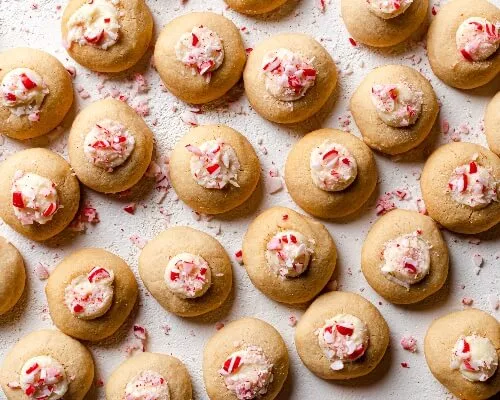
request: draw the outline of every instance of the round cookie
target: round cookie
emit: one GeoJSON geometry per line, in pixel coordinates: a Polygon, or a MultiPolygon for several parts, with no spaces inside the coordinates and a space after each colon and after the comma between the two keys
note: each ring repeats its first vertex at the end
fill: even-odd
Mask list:
{"type": "Polygon", "coordinates": [[[80,64],[91,70],[99,72],[118,72],[123,71],[133,66],[142,58],[149,46],[153,35],[153,19],[150,11],[144,0],[121,0],[117,1],[97,0],[90,2],[86,0],[70,0],[64,11],[61,22],[61,30],[64,44],[69,55],[80,64]]]}
{"type": "Polygon", "coordinates": [[[287,377],[289,368],[289,358],[286,346],[278,331],[266,322],[252,318],[243,318],[228,324],[209,339],[205,346],[203,357],[203,374],[206,391],[211,400],[226,400],[249,399],[272,400],[276,398],[281,390],[287,377]]]}
{"type": "Polygon", "coordinates": [[[361,269],[366,279],[375,291],[390,302],[397,304],[409,304],[418,302],[438,291],[444,284],[448,274],[449,260],[447,246],[435,222],[429,217],[414,211],[395,209],[377,220],[370,230],[364,241],[361,257],[361,269]]]}
{"type": "Polygon", "coordinates": [[[288,0],[225,0],[228,6],[237,12],[250,15],[254,15],[267,13],[276,9],[283,5],[288,0]]]}
{"type": "Polygon", "coordinates": [[[320,129],[306,135],[293,146],[288,155],[285,167],[285,180],[288,191],[295,202],[308,213],[320,218],[334,218],[343,217],[353,213],[366,203],[376,187],[378,175],[375,159],[369,147],[352,134],[333,129],[320,129]]]}
{"type": "Polygon", "coordinates": [[[108,380],[106,386],[106,400],[122,400],[131,394],[131,399],[154,399],[163,400],[167,399],[172,400],[192,400],[192,388],[190,376],[186,368],[182,362],[175,357],[163,354],[145,352],[137,354],[123,362],[118,368],[116,368],[108,380]]]}
{"type": "Polygon", "coordinates": [[[180,199],[197,212],[209,214],[218,214],[226,212],[244,203],[254,191],[260,179],[260,167],[259,160],[252,146],[244,136],[230,127],[223,125],[207,125],[193,128],[177,142],[171,154],[169,163],[171,183],[180,199]]]}
{"type": "Polygon", "coordinates": [[[97,101],[88,106],[80,112],[73,123],[68,140],[68,146],[70,163],[78,178],[83,184],[98,192],[109,193],[115,193],[127,190],[136,184],[143,176],[150,164],[153,152],[153,134],[145,123],[130,106],[121,101],[109,98],[97,101]]]}
{"type": "Polygon", "coordinates": [[[186,317],[198,316],[209,312],[221,306],[229,296],[232,288],[232,267],[231,262],[225,250],[215,238],[203,232],[187,227],[172,227],[161,233],[147,244],[141,252],[139,260],[139,274],[146,287],[163,308],[175,314],[186,317]]]}
{"type": "Polygon", "coordinates": [[[350,102],[350,108],[354,119],[363,137],[365,143],[372,148],[386,154],[394,155],[406,152],[416,147],[425,140],[431,131],[439,112],[439,105],[432,86],[426,78],[413,68],[399,65],[387,65],[372,70],[361,83],[352,96],[350,102]]]}
{"type": "Polygon", "coordinates": [[[500,20],[500,9],[489,1],[485,0],[470,1],[466,0],[453,0],[443,5],[435,17],[429,28],[427,39],[427,46],[429,61],[433,71],[437,77],[450,86],[462,89],[470,89],[482,86],[494,79],[500,71],[500,52],[497,51],[500,44],[500,36],[494,27],[500,20]]]}
{"type": "Polygon", "coordinates": [[[493,98],[488,105],[485,115],[484,120],[484,124],[486,137],[490,150],[500,156],[500,92],[498,92],[493,98]]]}
{"type": "Polygon", "coordinates": [[[496,318],[482,311],[475,309],[469,309],[461,311],[454,312],[437,319],[431,324],[425,336],[424,347],[425,356],[428,366],[435,378],[458,398],[474,400],[483,400],[494,397],[500,390],[500,374],[498,370],[498,359],[500,355],[500,326],[496,318]]]}
{"type": "Polygon", "coordinates": [[[479,145],[470,143],[456,142],[439,147],[428,159],[424,166],[420,181],[422,194],[429,216],[448,229],[455,232],[467,234],[474,234],[488,230],[500,222],[500,204],[498,193],[500,178],[500,158],[489,150],[479,145]]]}
{"type": "Polygon", "coordinates": [[[94,363],[91,355],[87,348],[76,340],[56,330],[39,330],[26,335],[18,341],[6,356],[0,369],[0,383],[6,397],[10,400],[21,400],[40,398],[46,390],[50,392],[53,399],[67,398],[73,400],[83,400],[91,386],[94,378],[94,363]],[[44,375],[46,380],[52,376],[51,383],[44,384],[39,375],[44,375]],[[38,381],[39,388],[34,387],[31,382],[38,381]]]}
{"type": "Polygon", "coordinates": [[[273,122],[290,124],[304,121],[319,111],[328,100],[336,87],[338,74],[334,63],[331,57],[324,47],[311,37],[304,34],[280,34],[271,37],[259,43],[249,55],[243,75],[247,97],[254,110],[263,117],[273,122]]]}
{"type": "Polygon", "coordinates": [[[155,47],[154,58],[156,68],[165,86],[177,97],[186,102],[197,104],[207,103],[221,97],[233,87],[240,79],[246,60],[246,51],[239,30],[233,22],[222,16],[211,12],[193,12],[174,19],[162,30],[155,47]]]}
{"type": "Polygon", "coordinates": [[[22,256],[16,248],[4,238],[0,236],[0,313],[1,316],[11,310],[18,301],[22,295],[25,287],[26,275],[24,263],[22,256]]]}
{"type": "Polygon", "coordinates": [[[329,292],[316,299],[309,307],[298,323],[295,332],[295,343],[297,351],[302,361],[309,370],[321,378],[331,380],[344,380],[364,376],[373,370],[381,362],[389,343],[389,328],[383,317],[375,306],[358,294],[347,292],[329,292]]]}
{"type": "Polygon", "coordinates": [[[64,259],[51,274],[45,288],[50,314],[55,325],[64,333],[81,340],[94,341],[99,341],[114,334],[128,317],[134,306],[138,293],[138,288],[134,275],[126,263],[119,257],[102,249],[88,248],[73,253],[64,259]]]}
{"type": "Polygon", "coordinates": [[[62,231],[70,224],[78,210],[80,197],[80,189],[78,181],[73,175],[69,164],[59,155],[49,150],[41,148],[34,148],[16,152],[0,164],[0,217],[16,231],[32,240],[41,241],[49,239],[62,231]]]}
{"type": "Polygon", "coordinates": [[[284,207],[272,207],[263,212],[250,224],[243,241],[243,259],[245,268],[253,284],[267,296],[276,301],[289,304],[304,303],[311,300],[323,289],[330,279],[336,266],[337,254],[335,244],[326,227],[317,221],[284,207]]]}
{"type": "Polygon", "coordinates": [[[70,75],[58,59],[43,51],[29,48],[14,48],[0,53],[0,133],[15,139],[23,140],[40,136],[48,133],[59,125],[67,114],[73,103],[73,88],[70,75]]]}
{"type": "Polygon", "coordinates": [[[355,40],[370,46],[377,47],[387,47],[396,45],[406,40],[419,29],[426,19],[429,4],[429,0],[403,0],[399,1],[369,0],[342,0],[341,5],[341,14],[347,29],[355,40]]]}

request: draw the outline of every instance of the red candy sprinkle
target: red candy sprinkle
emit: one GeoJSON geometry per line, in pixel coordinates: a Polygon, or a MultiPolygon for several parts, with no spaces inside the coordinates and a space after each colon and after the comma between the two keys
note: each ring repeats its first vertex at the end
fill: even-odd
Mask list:
{"type": "Polygon", "coordinates": [[[357,46],[357,42],[352,38],[350,36],[349,41],[350,42],[352,46],[357,46]]]}
{"type": "Polygon", "coordinates": [[[338,151],[337,151],[334,149],[331,150],[324,154],[322,159],[324,160],[333,155],[338,155],[338,151]]]}
{"type": "Polygon", "coordinates": [[[173,270],[170,275],[170,279],[173,281],[175,281],[179,279],[180,275],[181,274],[177,272],[173,272],[173,270]]]}
{"type": "Polygon", "coordinates": [[[336,325],[336,330],[341,334],[345,336],[351,336],[355,330],[352,328],[341,325],[336,325]]]}
{"type": "Polygon", "coordinates": [[[295,244],[296,242],[297,244],[297,239],[294,235],[290,235],[290,238],[291,242],[295,244]]]}
{"type": "Polygon", "coordinates": [[[196,46],[199,42],[199,38],[193,33],[192,34],[192,46],[196,46]]]}
{"type": "Polygon", "coordinates": [[[32,396],[35,392],[36,390],[34,386],[32,385],[31,385],[25,390],[25,394],[28,396],[32,396]]]}
{"type": "Polygon", "coordinates": [[[76,304],[73,308],[73,311],[76,313],[80,313],[84,311],[84,309],[80,304],[76,304]]]}
{"type": "Polygon", "coordinates": [[[231,373],[239,368],[241,361],[241,357],[237,356],[234,359],[234,363],[233,364],[232,363],[233,360],[232,358],[227,359],[224,364],[224,366],[223,368],[226,372],[231,373]],[[231,363],[232,365],[232,367],[231,368],[231,363]]]}
{"type": "Polygon", "coordinates": [[[36,363],[31,366],[31,367],[26,370],[26,374],[28,374],[28,375],[32,373],[39,368],[39,365],[40,364],[36,363]]]}
{"type": "Polygon", "coordinates": [[[463,343],[463,348],[462,352],[464,353],[468,353],[470,350],[470,346],[468,342],[464,340],[463,343]]]}
{"type": "Polygon", "coordinates": [[[470,362],[468,360],[464,360],[463,362],[467,370],[471,371],[475,371],[475,368],[471,366],[470,362]]]}
{"type": "Polygon", "coordinates": [[[136,209],[136,205],[135,203],[131,203],[123,208],[126,212],[133,215],[134,214],[136,209]]]}
{"type": "Polygon", "coordinates": [[[21,192],[14,192],[12,198],[12,202],[15,207],[19,208],[23,208],[25,207],[21,192]]]}
{"type": "Polygon", "coordinates": [[[43,213],[44,218],[45,217],[48,217],[54,214],[57,209],[57,205],[55,203],[51,203],[48,207],[43,213]]]}
{"type": "Polygon", "coordinates": [[[104,21],[106,23],[110,23],[110,18],[105,18],[104,21]]]}
{"type": "Polygon", "coordinates": [[[476,173],[477,171],[477,165],[474,161],[470,162],[469,167],[469,173],[476,173]]]}
{"type": "Polygon", "coordinates": [[[416,268],[413,264],[406,262],[405,261],[404,268],[408,269],[411,273],[417,273],[417,269],[416,268]]]}
{"type": "Polygon", "coordinates": [[[7,93],[6,95],[6,99],[9,101],[16,101],[17,97],[12,93],[7,93]]]}
{"type": "Polygon", "coordinates": [[[219,164],[215,164],[207,167],[207,171],[211,174],[212,174],[217,170],[220,168],[219,164]]]}
{"type": "Polygon", "coordinates": [[[465,49],[461,49],[461,53],[463,57],[467,60],[472,62],[473,60],[471,56],[465,49]]]}
{"type": "Polygon", "coordinates": [[[110,274],[103,268],[99,268],[91,272],[91,273],[88,277],[89,282],[92,283],[97,282],[103,279],[111,277],[110,276],[110,274]]]}
{"type": "Polygon", "coordinates": [[[27,75],[23,73],[23,74],[20,75],[21,80],[24,87],[29,90],[37,87],[36,83],[31,80],[27,75]]]}
{"type": "Polygon", "coordinates": [[[350,355],[349,356],[350,359],[355,359],[361,356],[364,352],[365,351],[364,346],[361,346],[361,347],[357,349],[350,355]]]}
{"type": "Polygon", "coordinates": [[[464,174],[462,175],[463,183],[463,188],[462,192],[463,192],[467,189],[468,183],[468,179],[466,174],[464,174]]]}
{"type": "Polygon", "coordinates": [[[98,44],[102,39],[104,35],[104,30],[102,30],[99,34],[93,37],[84,36],[85,40],[90,43],[94,44],[98,44]]]}

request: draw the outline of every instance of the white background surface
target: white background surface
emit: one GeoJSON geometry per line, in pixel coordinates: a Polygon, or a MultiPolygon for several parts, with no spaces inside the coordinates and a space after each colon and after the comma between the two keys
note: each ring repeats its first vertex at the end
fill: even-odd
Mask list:
{"type": "MultiPolygon", "coordinates": [[[[461,300],[465,295],[474,298],[474,305],[498,317],[500,313],[492,308],[490,298],[499,294],[499,234],[499,230],[479,236],[480,244],[471,244],[468,237],[444,232],[451,255],[450,275],[445,289],[430,301],[420,305],[403,307],[389,304],[370,288],[360,271],[360,251],[364,237],[376,217],[373,202],[361,217],[346,224],[326,223],[338,246],[337,280],[341,289],[360,293],[379,307],[391,330],[391,346],[376,373],[352,383],[331,383],[315,377],[301,363],[296,353],[293,340],[294,328],[287,324],[291,313],[299,318],[303,310],[278,304],[266,298],[252,286],[243,268],[235,262],[234,298],[220,312],[205,318],[183,319],[165,312],[146,291],[137,274],[137,261],[140,250],[129,240],[135,234],[148,241],[167,226],[188,225],[216,235],[233,260],[249,222],[262,210],[273,205],[284,205],[298,210],[285,190],[273,195],[269,194],[268,172],[274,165],[282,172],[288,150],[303,134],[320,127],[340,127],[340,121],[349,116],[348,101],[359,82],[375,66],[393,63],[414,66],[430,79],[442,104],[440,119],[450,121],[450,134],[437,133],[439,143],[449,142],[454,128],[462,131],[455,135],[465,141],[485,143],[481,128],[485,105],[500,86],[499,79],[482,89],[464,92],[447,87],[432,74],[425,53],[425,42],[413,41],[397,49],[376,51],[361,45],[353,48],[340,16],[339,0],[327,1],[325,14],[319,11],[316,0],[292,0],[278,12],[266,17],[249,18],[226,9],[223,0],[187,0],[183,6],[176,0],[147,0],[155,19],[155,39],[162,26],[175,17],[191,11],[210,10],[222,13],[248,32],[243,35],[246,47],[252,47],[261,40],[277,32],[305,32],[320,40],[334,58],[340,72],[335,104],[309,122],[293,127],[283,127],[267,122],[253,112],[241,91],[234,90],[233,103],[204,109],[197,117],[200,123],[225,123],[245,134],[259,154],[264,182],[252,205],[232,216],[197,221],[188,207],[178,200],[171,189],[162,204],[155,203],[159,195],[153,191],[132,200],[106,196],[84,189],[83,197],[97,209],[101,222],[76,235],[66,234],[47,244],[37,244],[18,235],[4,224],[0,224],[0,233],[18,247],[25,259],[28,276],[27,288],[21,301],[12,312],[0,318],[0,360],[20,337],[34,330],[53,326],[47,311],[44,285],[33,272],[37,264],[52,266],[76,249],[93,246],[102,247],[125,258],[136,274],[140,285],[140,300],[135,312],[124,327],[110,340],[89,346],[96,360],[96,377],[105,380],[126,356],[124,349],[133,337],[131,328],[134,323],[144,324],[150,334],[146,350],[172,354],[183,360],[191,373],[196,399],[207,399],[202,380],[201,359],[204,342],[215,332],[215,322],[227,322],[243,316],[258,317],[274,325],[282,334],[288,345],[291,361],[290,376],[279,399],[380,399],[395,398],[418,399],[443,399],[452,397],[432,376],[426,365],[423,350],[423,338],[428,325],[434,318],[462,308],[461,300]],[[418,353],[412,354],[400,348],[399,341],[403,334],[412,334],[418,339],[418,353]],[[475,271],[471,256],[478,252],[485,260],[478,276],[475,271]],[[121,208],[131,201],[138,201],[136,215],[126,214],[121,208]],[[172,328],[167,336],[162,328],[166,323],[172,328]],[[401,368],[400,362],[408,362],[410,369],[401,368]],[[160,213],[161,208],[171,215],[169,219],[160,213]],[[471,133],[465,134],[464,124],[469,127],[471,133]]],[[[66,156],[67,129],[77,111],[115,89],[127,94],[131,89],[130,72],[109,78],[100,94],[96,86],[104,77],[89,72],[68,57],[61,43],[59,25],[64,1],[48,0],[0,0],[0,49],[29,45],[45,50],[77,69],[75,86],[80,85],[92,95],[84,101],[76,94],[76,105],[63,133],[27,143],[21,143],[8,139],[0,140],[0,160],[21,149],[37,145],[46,146],[66,156]]],[[[142,96],[150,105],[150,115],[145,118],[156,136],[158,156],[165,155],[187,128],[180,116],[188,106],[161,90],[157,73],[149,66],[150,52],[133,71],[144,73],[150,84],[150,91],[142,96]]],[[[380,177],[379,193],[407,187],[413,195],[409,201],[395,201],[398,207],[416,210],[416,200],[421,196],[417,178],[424,163],[393,160],[377,154],[380,177]]],[[[104,388],[97,388],[88,399],[104,399],[104,388]]],[[[352,122],[348,128],[359,137],[358,129],[352,122]]],[[[489,0],[499,6],[500,0],[489,0]]]]}

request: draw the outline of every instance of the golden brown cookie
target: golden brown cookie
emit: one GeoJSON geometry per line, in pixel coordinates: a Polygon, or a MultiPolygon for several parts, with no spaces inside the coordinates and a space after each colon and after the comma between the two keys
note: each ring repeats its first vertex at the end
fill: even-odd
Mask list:
{"type": "Polygon", "coordinates": [[[500,53],[498,49],[500,38],[494,26],[500,19],[500,9],[489,1],[485,0],[472,1],[468,0],[453,0],[443,5],[430,25],[427,38],[427,47],[430,64],[435,75],[448,85],[462,89],[472,89],[486,84],[496,77],[500,71],[500,53]]]}
{"type": "Polygon", "coordinates": [[[153,134],[146,124],[135,112],[132,108],[123,102],[115,99],[105,99],[94,102],[80,112],[73,123],[68,141],[69,156],[71,165],[79,180],[85,185],[96,191],[106,193],[115,193],[127,190],[137,183],[143,176],[151,162],[153,150],[153,134]]]}
{"type": "Polygon", "coordinates": [[[500,158],[488,149],[476,144],[461,142],[456,142],[439,147],[428,159],[423,169],[420,182],[423,198],[428,212],[431,217],[446,228],[455,232],[470,234],[486,231],[500,222],[500,203],[498,195],[498,190],[500,179],[500,158]]]}
{"type": "Polygon", "coordinates": [[[86,0],[71,0],[66,7],[61,22],[61,30],[64,43],[68,53],[78,63],[91,70],[101,72],[118,72],[126,70],[136,64],[145,53],[149,46],[153,35],[153,19],[150,11],[144,0],[94,0],[90,2],[86,0]]]}
{"type": "Polygon", "coordinates": [[[369,147],[352,134],[333,129],[320,129],[306,135],[293,146],[288,155],[285,167],[285,180],[288,191],[295,202],[308,213],[320,218],[334,218],[343,217],[353,213],[366,203],[376,187],[378,175],[375,159],[369,147]]]}
{"type": "Polygon", "coordinates": [[[285,207],[272,207],[263,212],[250,224],[243,241],[243,259],[245,268],[253,284],[267,296],[276,301],[289,304],[304,303],[311,300],[323,289],[330,279],[335,268],[337,255],[334,241],[325,226],[314,220],[285,207]]]}
{"type": "Polygon", "coordinates": [[[70,75],[58,59],[43,51],[29,48],[15,48],[0,53],[0,133],[13,138],[23,140],[40,136],[46,134],[58,126],[62,121],[71,107],[73,100],[73,88],[70,75]]]}
{"type": "Polygon", "coordinates": [[[194,12],[176,18],[166,25],[159,37],[155,47],[154,59],[156,67],[165,86],[177,97],[186,102],[197,104],[210,102],[222,96],[232,88],[240,79],[246,59],[245,48],[239,31],[233,22],[222,16],[211,12],[194,12]]]}
{"type": "Polygon", "coordinates": [[[87,348],[76,340],[56,330],[39,330],[26,335],[18,341],[6,356],[0,369],[0,384],[8,400],[21,400],[41,398],[49,391],[54,399],[62,397],[73,400],[83,400],[91,386],[94,378],[94,362],[90,353],[87,348]],[[52,378],[50,383],[45,383],[49,377],[52,378]],[[38,385],[33,385],[34,381],[38,385]]]}
{"type": "Polygon", "coordinates": [[[488,105],[485,115],[484,120],[484,124],[486,137],[490,150],[500,156],[500,92],[498,92],[493,98],[488,105]]]}
{"type": "Polygon", "coordinates": [[[383,358],[389,343],[389,328],[383,317],[374,305],[362,297],[354,293],[344,292],[329,292],[316,299],[309,307],[297,324],[295,335],[295,342],[298,353],[302,361],[309,370],[321,378],[326,379],[341,380],[364,376],[373,370],[383,358]]]}
{"type": "Polygon", "coordinates": [[[425,140],[431,131],[439,112],[439,105],[432,86],[426,78],[413,68],[399,65],[387,65],[373,70],[368,74],[354,93],[350,102],[350,109],[366,144],[376,150],[391,155],[403,153],[416,147],[425,140]]]}
{"type": "Polygon", "coordinates": [[[171,154],[169,163],[171,183],[180,199],[197,212],[209,214],[220,214],[235,208],[247,200],[256,188],[260,178],[260,167],[259,160],[252,146],[244,136],[230,127],[223,125],[207,125],[193,128],[177,142],[171,154]]]}
{"type": "Polygon", "coordinates": [[[391,302],[397,304],[408,304],[420,301],[438,291],[445,283],[448,273],[449,260],[447,246],[435,222],[429,217],[414,211],[395,209],[382,217],[373,225],[365,239],[362,250],[361,259],[361,268],[366,279],[375,291],[391,302]]]}
{"type": "Polygon", "coordinates": [[[209,339],[205,346],[203,357],[203,374],[206,390],[211,400],[235,400],[243,398],[256,398],[264,400],[272,400],[276,398],[281,390],[287,377],[289,368],[289,358],[286,346],[278,331],[266,322],[252,318],[243,318],[228,324],[209,339]]]}
{"type": "Polygon", "coordinates": [[[22,295],[25,287],[26,277],[24,262],[22,257],[18,250],[10,243],[0,235],[0,315],[4,314],[11,310],[18,301],[22,295]]]}
{"type": "Polygon", "coordinates": [[[173,356],[155,353],[140,353],[128,359],[118,366],[109,378],[106,385],[106,400],[122,400],[128,396],[135,399],[137,398],[146,399],[192,400],[192,388],[190,376],[186,368],[182,362],[173,356]]]}
{"type": "Polygon", "coordinates": [[[161,233],[147,244],[142,251],[139,260],[139,272],[142,280],[155,299],[168,311],[181,316],[190,317],[201,315],[220,307],[230,294],[232,286],[232,267],[231,262],[225,250],[215,238],[207,234],[189,227],[172,227],[161,233]]]}
{"type": "Polygon", "coordinates": [[[496,318],[482,311],[475,309],[470,309],[462,311],[453,312],[435,320],[429,327],[425,337],[424,347],[425,355],[428,366],[435,378],[457,397],[462,399],[483,400],[494,397],[500,390],[500,374],[498,370],[498,360],[500,356],[500,326],[496,318]]]}
{"type": "Polygon", "coordinates": [[[243,75],[247,97],[255,111],[263,117],[273,122],[289,124],[304,121],[319,111],[331,96],[337,84],[337,72],[335,64],[326,49],[310,36],[303,34],[280,34],[271,37],[259,43],[250,54],[243,75]]]}
{"type": "Polygon", "coordinates": [[[415,33],[424,22],[426,17],[429,4],[429,0],[403,0],[396,2],[390,2],[382,0],[342,0],[341,5],[341,14],[348,31],[355,40],[370,46],[377,47],[387,47],[396,45],[408,39],[411,35],[415,33]]]}
{"type": "Polygon", "coordinates": [[[64,259],[50,275],[45,290],[48,302],[50,315],[55,325],[63,332],[78,339],[92,341],[99,341],[114,334],[125,321],[133,308],[137,298],[138,290],[134,275],[126,263],[119,257],[102,249],[88,248],[73,253],[64,259]]]}
{"type": "Polygon", "coordinates": [[[225,0],[228,6],[238,12],[251,15],[262,14],[272,11],[284,4],[288,0],[225,0]]]}
{"type": "Polygon", "coordinates": [[[32,240],[41,241],[49,239],[62,231],[70,224],[78,210],[80,197],[80,189],[78,181],[73,175],[69,164],[59,155],[49,150],[41,148],[33,148],[14,153],[0,164],[0,213],[0,217],[16,231],[32,240]]]}

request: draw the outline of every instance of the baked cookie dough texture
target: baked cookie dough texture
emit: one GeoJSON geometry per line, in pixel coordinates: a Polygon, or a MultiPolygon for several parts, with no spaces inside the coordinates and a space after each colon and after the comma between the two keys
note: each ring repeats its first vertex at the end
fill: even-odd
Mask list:
{"type": "Polygon", "coordinates": [[[71,0],[65,8],[61,22],[61,28],[63,40],[68,53],[78,63],[91,70],[99,72],[118,72],[126,70],[136,64],[145,53],[149,46],[153,35],[153,19],[151,13],[144,0],[71,0]]]}
{"type": "Polygon", "coordinates": [[[0,236],[0,316],[11,310],[18,301],[22,295],[25,287],[26,277],[24,262],[22,256],[16,248],[4,238],[0,236]]]}
{"type": "Polygon", "coordinates": [[[286,346],[282,338],[276,329],[264,321],[252,318],[243,318],[227,325],[216,333],[206,344],[203,355],[203,374],[206,390],[211,400],[226,400],[249,399],[273,400],[277,397],[283,386],[287,377],[289,368],[289,358],[286,346]]]}
{"type": "Polygon", "coordinates": [[[376,188],[378,174],[375,159],[371,150],[365,143],[353,135],[339,130],[331,129],[320,129],[306,135],[293,146],[288,155],[285,167],[285,180],[288,191],[295,202],[307,212],[317,217],[326,219],[343,217],[353,213],[363,206],[376,188]]]}
{"type": "Polygon", "coordinates": [[[254,191],[259,181],[261,173],[259,160],[252,146],[244,136],[230,127],[223,125],[208,125],[192,128],[175,146],[170,157],[170,179],[173,187],[180,199],[197,212],[209,214],[218,214],[226,212],[244,203],[254,191]]]}
{"type": "Polygon", "coordinates": [[[331,96],[337,84],[337,72],[336,67],[329,53],[316,41],[310,36],[303,34],[279,34],[260,42],[249,55],[243,76],[245,85],[245,89],[249,102],[258,114],[272,122],[289,124],[304,121],[319,111],[331,96]]]}
{"type": "Polygon", "coordinates": [[[242,247],[244,266],[253,284],[267,296],[276,301],[289,304],[304,303],[311,300],[326,286],[332,275],[336,265],[337,254],[334,242],[325,226],[310,218],[285,207],[273,207],[260,214],[250,225],[244,237],[242,247]]]}
{"type": "Polygon", "coordinates": [[[386,154],[393,155],[406,152],[416,147],[428,137],[439,113],[439,106],[433,88],[425,77],[413,68],[397,65],[388,65],[374,69],[368,74],[354,93],[350,102],[350,108],[354,119],[363,137],[365,143],[372,148],[386,154]]]}
{"type": "Polygon", "coordinates": [[[440,147],[430,156],[423,168],[420,183],[423,197],[429,216],[449,230],[460,233],[473,234],[485,231],[493,227],[500,222],[500,204],[498,192],[500,184],[500,158],[488,149],[476,144],[461,142],[447,144],[440,147]]]}
{"type": "Polygon", "coordinates": [[[37,399],[60,399],[83,400],[91,386],[94,378],[94,363],[90,352],[78,341],[56,330],[41,330],[30,333],[19,340],[6,356],[0,369],[0,382],[3,392],[9,400],[24,400],[28,398],[37,399]]]}
{"type": "Polygon", "coordinates": [[[106,384],[106,400],[138,399],[181,400],[192,400],[192,388],[190,376],[184,364],[175,357],[163,354],[151,353],[140,353],[124,361],[112,374],[109,378],[106,384]]]}
{"type": "Polygon", "coordinates": [[[373,370],[379,363],[385,354],[389,341],[389,328],[383,317],[374,305],[359,295],[348,292],[329,292],[316,299],[298,322],[295,333],[295,343],[297,351],[302,361],[309,370],[321,378],[331,380],[344,380],[364,376],[373,370]]]}
{"type": "Polygon", "coordinates": [[[498,365],[500,354],[500,324],[495,317],[477,309],[469,309],[462,311],[454,312],[437,319],[429,327],[425,337],[424,346],[425,355],[428,366],[435,378],[459,399],[484,400],[495,397],[500,391],[500,374],[498,370],[498,365]]]}
{"type": "Polygon", "coordinates": [[[90,248],[77,251],[64,259],[50,275],[45,289],[52,321],[64,333],[78,339],[90,341],[98,341],[110,336],[124,323],[133,308],[137,298],[138,290],[134,275],[126,263],[119,257],[102,249],[90,248]]]}
{"type": "Polygon", "coordinates": [[[58,126],[62,121],[71,107],[73,100],[73,89],[70,75],[58,59],[43,51],[29,48],[15,48],[0,53],[0,134],[16,139],[23,140],[40,136],[46,134],[58,126]]]}
{"type": "Polygon", "coordinates": [[[197,104],[207,103],[221,97],[233,87],[240,79],[246,60],[245,48],[238,28],[228,19],[218,14],[207,12],[194,12],[176,18],[166,25],[162,31],[155,46],[154,59],[156,68],[165,86],[177,97],[186,102],[197,104]]]}
{"type": "Polygon", "coordinates": [[[361,268],[366,279],[375,291],[392,303],[401,304],[408,304],[420,301],[438,291],[444,284],[448,274],[449,260],[447,247],[436,223],[429,217],[414,211],[396,209],[383,216],[373,225],[364,241],[361,257],[361,268]]]}
{"type": "Polygon", "coordinates": [[[436,76],[448,85],[462,89],[470,89],[485,85],[496,77],[500,71],[500,53],[497,49],[500,45],[500,8],[486,0],[471,1],[467,0],[452,0],[443,5],[430,26],[427,38],[427,47],[430,64],[436,76]]]}
{"type": "Polygon", "coordinates": [[[79,182],[73,174],[69,164],[59,155],[49,150],[40,148],[34,148],[16,152],[0,164],[0,217],[13,229],[30,239],[36,241],[44,241],[58,234],[70,224],[78,210],[80,197],[80,191],[79,182]]]}
{"type": "Polygon", "coordinates": [[[146,287],[161,306],[170,312],[181,316],[190,317],[201,315],[220,307],[227,300],[232,288],[232,266],[229,257],[224,249],[216,239],[207,234],[189,227],[173,227],[161,233],[147,244],[142,251],[139,260],[139,274],[146,287]]]}
{"type": "Polygon", "coordinates": [[[287,0],[225,0],[228,6],[239,13],[252,15],[263,14],[274,10],[285,4],[287,0]]]}
{"type": "Polygon", "coordinates": [[[490,150],[500,156],[500,92],[498,92],[493,98],[488,105],[485,115],[484,120],[485,131],[486,137],[490,150]]]}
{"type": "Polygon", "coordinates": [[[78,178],[83,184],[98,192],[113,193],[124,191],[135,185],[143,176],[148,168],[152,158],[153,148],[153,134],[142,119],[135,112],[131,107],[121,101],[114,99],[105,99],[92,103],[79,113],[72,125],[68,141],[70,163],[78,178]]]}
{"type": "Polygon", "coordinates": [[[406,40],[419,29],[426,19],[429,5],[429,0],[341,0],[341,14],[347,29],[355,40],[370,46],[377,47],[387,47],[396,45],[406,40]]]}

